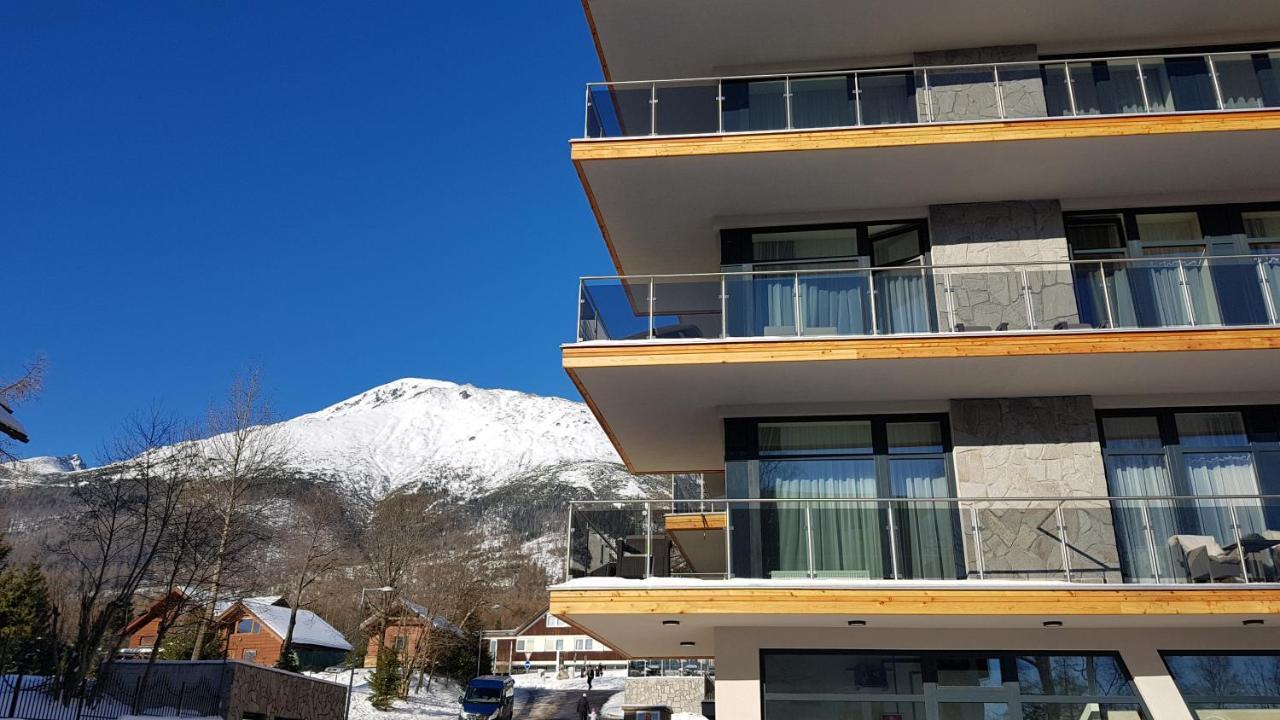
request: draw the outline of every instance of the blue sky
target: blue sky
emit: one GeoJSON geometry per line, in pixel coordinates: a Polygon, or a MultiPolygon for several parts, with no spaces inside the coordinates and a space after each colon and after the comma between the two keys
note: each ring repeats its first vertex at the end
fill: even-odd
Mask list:
{"type": "Polygon", "coordinates": [[[14,375],[24,360],[43,352],[51,363],[43,397],[18,409],[33,438],[22,455],[81,453],[91,459],[128,413],[156,404],[197,419],[245,365],[260,366],[279,415],[309,412],[391,379],[415,375],[578,398],[559,365],[558,344],[572,336],[576,276],[611,270],[606,251],[568,157],[567,140],[582,128],[582,84],[601,77],[585,19],[577,2],[309,2],[7,2],[0,5],[0,291],[7,300],[0,332],[0,377],[14,375]]]}

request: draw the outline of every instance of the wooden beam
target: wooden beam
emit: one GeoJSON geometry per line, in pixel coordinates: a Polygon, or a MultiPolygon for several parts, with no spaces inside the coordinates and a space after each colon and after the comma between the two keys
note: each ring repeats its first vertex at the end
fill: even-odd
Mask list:
{"type": "Polygon", "coordinates": [[[749,363],[1035,356],[1116,353],[1265,350],[1280,350],[1280,328],[1230,329],[1071,332],[1024,334],[1010,333],[978,335],[952,334],[923,337],[875,336],[817,340],[737,341],[625,344],[593,346],[563,346],[561,360],[586,398],[586,391],[573,373],[575,369],[626,367],[749,363]]]}
{"type": "Polygon", "coordinates": [[[669,513],[664,516],[665,528],[668,533],[690,531],[724,530],[727,525],[726,512],[706,512],[704,513],[669,513]]]}
{"type": "Polygon", "coordinates": [[[1280,589],[1090,589],[1086,590],[1006,589],[913,589],[908,587],[875,589],[723,588],[709,589],[585,590],[553,589],[550,594],[552,613],[564,616],[615,615],[634,614],[644,615],[771,614],[802,615],[945,615],[950,616],[1039,615],[1068,616],[1110,615],[1121,616],[1238,614],[1273,615],[1280,613],[1280,589]]]}
{"type": "Polygon", "coordinates": [[[1280,131],[1280,111],[1259,110],[1111,117],[1058,118],[1053,119],[871,127],[676,138],[650,137],[576,141],[571,144],[571,156],[574,162],[648,158],[816,150],[835,150],[972,143],[1113,137],[1202,132],[1280,131]]]}

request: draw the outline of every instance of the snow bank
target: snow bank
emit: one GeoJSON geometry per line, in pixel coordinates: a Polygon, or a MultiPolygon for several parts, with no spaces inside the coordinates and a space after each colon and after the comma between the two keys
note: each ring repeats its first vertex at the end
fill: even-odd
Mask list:
{"type": "MultiPolygon", "coordinates": [[[[368,681],[371,669],[356,669],[354,677],[350,716],[351,720],[416,720],[442,718],[456,720],[462,708],[456,699],[463,694],[463,689],[454,681],[436,677],[429,688],[425,688],[420,692],[416,691],[416,676],[410,687],[411,692],[407,699],[395,701],[390,711],[379,711],[369,703],[370,691],[368,681]]],[[[346,685],[350,677],[349,671],[339,673],[309,672],[304,674],[317,678],[346,685]]]]}
{"type": "MultiPolygon", "coordinates": [[[[586,677],[578,677],[576,672],[570,677],[563,680],[557,679],[554,672],[549,672],[541,678],[537,672],[512,676],[517,688],[561,690],[575,690],[584,691],[588,690],[586,677]]],[[[607,671],[601,676],[594,679],[591,689],[597,691],[621,691],[625,685],[626,675],[626,670],[607,671]]]]}

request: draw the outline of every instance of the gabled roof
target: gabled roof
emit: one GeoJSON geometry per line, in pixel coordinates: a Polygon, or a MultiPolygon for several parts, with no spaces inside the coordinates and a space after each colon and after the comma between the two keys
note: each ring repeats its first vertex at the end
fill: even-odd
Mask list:
{"type": "Polygon", "coordinates": [[[153,618],[162,613],[166,606],[184,599],[187,595],[180,589],[174,588],[156,600],[141,614],[129,622],[124,631],[124,635],[131,635],[153,618]]]}
{"type": "Polygon", "coordinates": [[[541,619],[549,614],[549,605],[537,613],[532,616],[529,620],[516,628],[512,634],[518,636],[523,634],[541,619]]]}
{"type": "MultiPolygon", "coordinates": [[[[461,637],[465,636],[466,632],[443,617],[431,613],[429,609],[422,605],[408,600],[400,599],[396,603],[404,608],[408,614],[432,625],[433,629],[446,631],[461,637]]],[[[365,628],[373,624],[379,618],[376,614],[365,619],[359,627],[365,628]]],[[[406,616],[401,614],[400,619],[406,616]]],[[[397,618],[392,616],[392,620],[397,618]]]]}
{"type": "MultiPolygon", "coordinates": [[[[284,596],[275,595],[242,598],[242,601],[285,607],[289,606],[284,596]]],[[[238,602],[234,600],[219,600],[215,606],[215,615],[220,616],[238,602]]]]}
{"type": "MultiPolygon", "coordinates": [[[[296,645],[307,645],[351,651],[353,647],[342,634],[310,610],[298,609],[292,642],[296,645]]],[[[219,615],[219,619],[224,619],[238,607],[242,607],[265,625],[273,633],[282,639],[287,634],[291,609],[287,606],[264,601],[280,598],[255,598],[237,601],[219,615]]]]}
{"type": "Polygon", "coordinates": [[[29,438],[24,427],[14,416],[11,409],[3,403],[0,403],[0,432],[20,442],[25,443],[29,442],[29,438]]]}

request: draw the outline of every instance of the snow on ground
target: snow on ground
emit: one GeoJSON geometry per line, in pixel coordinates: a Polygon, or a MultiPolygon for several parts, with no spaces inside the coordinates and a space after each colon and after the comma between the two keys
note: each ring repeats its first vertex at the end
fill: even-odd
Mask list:
{"type": "MultiPolygon", "coordinates": [[[[431,718],[446,718],[456,720],[461,709],[457,700],[464,692],[454,681],[437,677],[432,682],[430,688],[419,692],[414,692],[417,686],[416,677],[410,687],[411,691],[408,700],[397,700],[390,711],[379,711],[370,705],[369,669],[356,669],[354,677],[350,716],[351,720],[397,720],[431,718]]],[[[350,677],[349,670],[339,673],[316,672],[304,673],[313,677],[346,685],[350,677]]]]}
{"type": "MultiPolygon", "coordinates": [[[[542,677],[536,672],[513,675],[517,689],[528,689],[575,690],[584,691],[588,690],[586,677],[578,677],[576,672],[569,678],[563,680],[557,679],[555,672],[548,672],[542,677]]],[[[594,679],[591,689],[596,691],[611,690],[621,691],[625,686],[626,670],[606,671],[604,675],[594,679]]]]}

